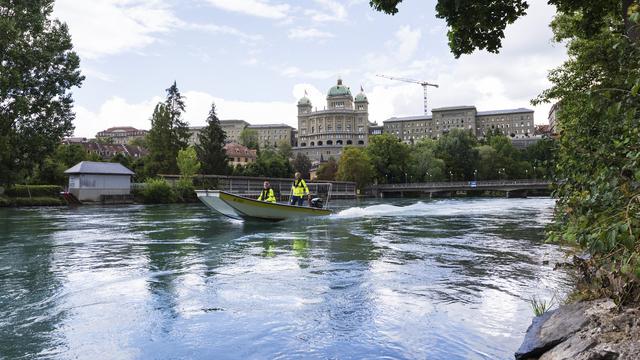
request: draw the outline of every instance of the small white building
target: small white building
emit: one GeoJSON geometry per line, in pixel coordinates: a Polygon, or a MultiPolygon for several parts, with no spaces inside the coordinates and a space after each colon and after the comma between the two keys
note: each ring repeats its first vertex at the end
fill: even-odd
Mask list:
{"type": "Polygon", "coordinates": [[[124,198],[130,195],[131,189],[131,178],[134,174],[134,172],[118,163],[82,161],[64,172],[69,176],[69,192],[75,196],[79,201],[87,201],[104,202],[108,197],[115,198],[121,197],[124,198]]]}

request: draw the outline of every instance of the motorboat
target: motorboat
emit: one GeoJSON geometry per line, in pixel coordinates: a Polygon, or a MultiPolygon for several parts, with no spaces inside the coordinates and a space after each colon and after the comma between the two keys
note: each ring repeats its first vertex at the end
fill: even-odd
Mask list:
{"type": "Polygon", "coordinates": [[[314,216],[326,216],[332,213],[329,209],[325,207],[304,206],[296,206],[287,204],[277,203],[265,202],[219,190],[196,190],[197,197],[208,207],[228,217],[241,220],[251,220],[280,221],[294,218],[298,218],[314,216]]]}

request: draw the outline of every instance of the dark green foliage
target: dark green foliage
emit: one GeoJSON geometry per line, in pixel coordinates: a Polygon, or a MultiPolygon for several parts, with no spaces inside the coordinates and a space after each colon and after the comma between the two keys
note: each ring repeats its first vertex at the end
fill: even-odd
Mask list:
{"type": "Polygon", "coordinates": [[[53,197],[59,197],[63,190],[61,186],[53,185],[15,185],[5,190],[5,195],[11,197],[53,197]]]}
{"type": "Polygon", "coordinates": [[[351,181],[356,182],[357,189],[362,190],[372,182],[374,173],[374,168],[368,154],[368,152],[361,148],[351,147],[345,147],[338,163],[338,171],[336,176],[339,181],[351,181]]]}
{"type": "Polygon", "coordinates": [[[411,149],[409,157],[409,171],[410,181],[415,182],[422,182],[441,181],[446,180],[445,172],[445,162],[435,156],[436,141],[429,139],[425,139],[415,144],[411,149]]]}
{"type": "Polygon", "coordinates": [[[159,174],[178,174],[178,169],[176,160],[179,150],[187,147],[189,135],[188,127],[187,123],[182,120],[182,114],[185,109],[184,101],[178,90],[176,83],[174,82],[171,87],[167,89],[167,97],[164,103],[159,103],[155,108],[151,120],[151,129],[146,137],[145,141],[149,151],[149,155],[145,162],[145,173],[151,176],[159,174]]]}
{"type": "Polygon", "coordinates": [[[258,134],[256,130],[254,129],[246,128],[241,131],[241,132],[239,136],[240,140],[240,143],[250,149],[254,149],[259,150],[258,134]]]}
{"type": "Polygon", "coordinates": [[[303,178],[309,178],[309,173],[311,169],[312,164],[309,158],[305,155],[301,153],[297,153],[293,161],[292,165],[295,172],[299,172],[301,173],[303,178]]]}
{"type": "Polygon", "coordinates": [[[477,146],[477,140],[470,132],[462,129],[452,129],[449,133],[445,134],[439,138],[435,150],[435,155],[444,161],[446,166],[445,171],[445,178],[456,180],[465,180],[472,179],[478,163],[479,157],[478,151],[475,147],[477,146]]]}
{"type": "Polygon", "coordinates": [[[378,183],[385,183],[404,182],[407,180],[408,164],[410,151],[409,146],[403,143],[395,136],[388,133],[374,136],[369,139],[369,144],[366,151],[368,156],[372,163],[375,170],[374,177],[378,183]]]}
{"type": "Polygon", "coordinates": [[[567,43],[569,58],[562,66],[552,71],[549,77],[553,85],[537,101],[559,101],[558,126],[563,130],[558,145],[556,175],[561,180],[556,191],[558,199],[554,224],[549,234],[551,240],[572,243],[591,253],[592,258],[583,264],[585,286],[583,296],[610,296],[620,303],[640,301],[640,145],[640,56],[640,49],[629,35],[625,20],[626,16],[620,13],[621,6],[607,6],[600,11],[586,5],[582,6],[574,2],[568,2],[552,23],[556,39],[567,43]],[[591,24],[585,24],[583,19],[598,14],[599,19],[591,24]]]}
{"type": "Polygon", "coordinates": [[[256,162],[247,165],[243,167],[236,167],[234,171],[234,175],[243,176],[278,177],[282,178],[293,177],[294,170],[288,160],[284,158],[276,151],[270,149],[259,152],[256,162]]]}
{"type": "Polygon", "coordinates": [[[11,205],[11,201],[7,197],[0,195],[0,207],[7,207],[11,205]]]}
{"type": "Polygon", "coordinates": [[[68,91],[73,87],[80,86],[84,79],[79,70],[79,58],[72,50],[71,39],[66,25],[50,18],[53,10],[53,0],[15,1],[1,0],[0,5],[0,76],[0,147],[0,183],[9,184],[14,181],[22,181],[38,165],[44,162],[46,155],[52,152],[63,137],[70,135],[73,129],[72,94],[68,91]]]}
{"type": "Polygon", "coordinates": [[[316,175],[318,180],[326,180],[331,181],[336,180],[337,173],[338,169],[338,164],[332,156],[326,163],[321,163],[317,170],[316,175]]]}
{"type": "Polygon", "coordinates": [[[197,202],[197,196],[195,192],[195,188],[192,182],[188,181],[181,181],[183,180],[177,182],[174,188],[175,193],[178,201],[181,202],[197,202]]]}
{"type": "Polygon", "coordinates": [[[141,192],[143,198],[143,202],[151,204],[155,204],[172,203],[176,201],[176,195],[173,188],[166,180],[159,178],[155,179],[148,179],[145,183],[145,185],[141,192]]]}
{"type": "Polygon", "coordinates": [[[88,154],[80,144],[62,144],[57,146],[55,152],[47,156],[42,163],[37,166],[34,174],[29,180],[30,183],[41,184],[50,184],[65,185],[68,178],[64,175],[64,171],[82,161],[91,160],[93,154],[88,154]]]}
{"type": "Polygon", "coordinates": [[[25,197],[20,197],[11,199],[12,205],[17,206],[59,206],[66,205],[66,202],[59,196],[57,197],[31,197],[33,198],[25,197]]]}
{"type": "Polygon", "coordinates": [[[228,163],[228,159],[224,147],[226,139],[226,134],[222,129],[218,118],[216,114],[215,104],[212,104],[207,120],[207,125],[202,130],[199,135],[198,145],[196,145],[196,150],[198,158],[202,165],[202,169],[201,173],[209,175],[211,174],[222,175],[227,174],[229,170],[228,163]]]}
{"type": "Polygon", "coordinates": [[[133,162],[133,158],[123,153],[118,153],[110,159],[110,162],[115,163],[119,163],[129,169],[132,169],[133,162]]]}

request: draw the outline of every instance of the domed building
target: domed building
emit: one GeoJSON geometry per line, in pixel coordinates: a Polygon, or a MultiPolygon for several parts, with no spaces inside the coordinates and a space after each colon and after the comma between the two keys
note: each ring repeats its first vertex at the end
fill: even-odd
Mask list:
{"type": "Polygon", "coordinates": [[[293,149],[295,153],[302,153],[306,155],[313,161],[325,161],[332,157],[338,160],[345,146],[366,146],[368,141],[368,133],[370,124],[368,118],[368,99],[362,90],[354,99],[349,88],[343,84],[342,79],[338,79],[337,84],[330,88],[327,94],[327,104],[323,110],[312,110],[312,102],[305,96],[298,101],[298,137],[297,146],[293,149]]]}

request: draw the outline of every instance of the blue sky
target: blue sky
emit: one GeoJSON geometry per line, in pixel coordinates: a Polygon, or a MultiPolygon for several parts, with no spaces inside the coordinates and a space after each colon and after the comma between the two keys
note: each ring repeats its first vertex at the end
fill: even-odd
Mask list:
{"type": "Polygon", "coordinates": [[[480,110],[527,107],[536,109],[536,123],[545,123],[549,106],[532,107],[529,101],[548,86],[546,75],[548,70],[561,64],[567,55],[563,45],[551,44],[548,25],[555,9],[539,1],[534,2],[527,15],[508,28],[503,50],[498,55],[479,52],[456,59],[450,53],[446,43],[446,24],[435,16],[435,1],[405,0],[394,17],[373,11],[366,0],[310,0],[306,1],[278,0],[56,0],[54,15],[68,24],[86,79],[82,88],[74,89],[77,136],[92,137],[99,131],[112,126],[132,126],[148,130],[153,106],[164,97],[164,90],[175,80],[187,101],[186,120],[192,125],[203,125],[211,103],[215,102],[221,119],[239,118],[254,123],[287,123],[296,127],[296,101],[307,89],[314,106],[323,108],[327,89],[341,76],[354,94],[363,86],[370,102],[370,120],[380,122],[392,116],[417,115],[423,112],[422,89],[419,85],[392,81],[374,76],[380,74],[426,80],[441,85],[429,93],[429,108],[458,105],[474,105],[480,110]]]}

